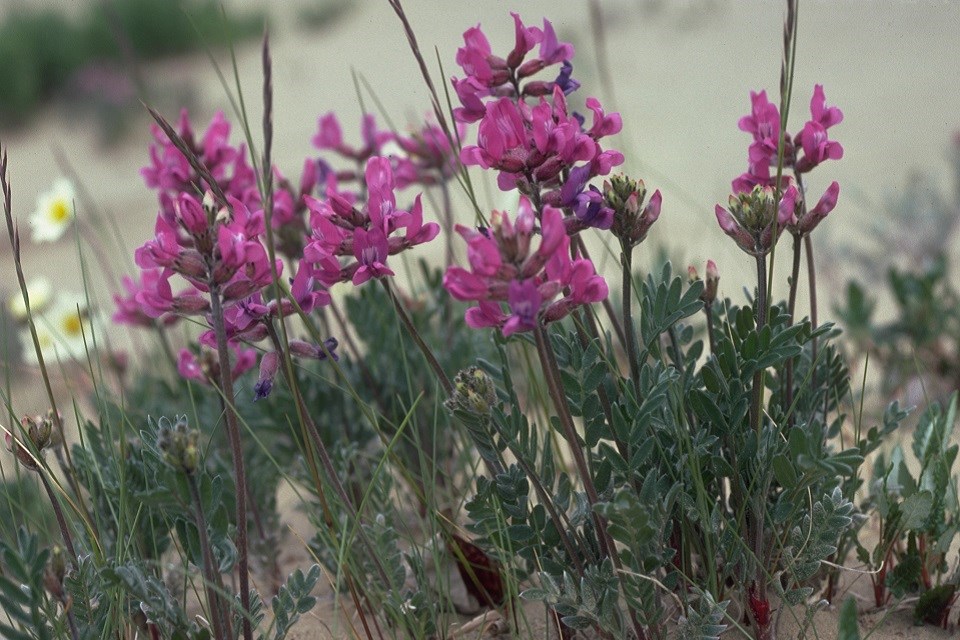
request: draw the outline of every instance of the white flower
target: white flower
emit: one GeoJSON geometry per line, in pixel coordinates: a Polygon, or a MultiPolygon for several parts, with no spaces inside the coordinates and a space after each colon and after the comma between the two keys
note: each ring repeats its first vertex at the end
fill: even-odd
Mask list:
{"type": "Polygon", "coordinates": [[[53,185],[51,190],[39,196],[37,202],[37,209],[31,216],[29,221],[32,228],[32,238],[34,242],[55,241],[62,237],[68,227],[75,217],[75,209],[74,205],[75,191],[72,182],[66,179],[59,179],[53,185]]]}
{"type": "MultiPolygon", "coordinates": [[[[32,313],[42,313],[51,301],[52,287],[50,280],[41,276],[27,282],[27,289],[32,313]]],[[[28,318],[22,294],[19,288],[8,298],[7,309],[15,321],[22,322],[28,318]]]]}
{"type": "MultiPolygon", "coordinates": [[[[65,362],[72,360],[85,361],[87,357],[87,349],[93,349],[93,341],[90,314],[85,300],[79,296],[66,296],[55,302],[50,310],[35,319],[37,335],[44,361],[49,363],[59,361],[65,362]]],[[[28,327],[22,332],[24,361],[35,365],[39,363],[30,332],[28,327]]]]}

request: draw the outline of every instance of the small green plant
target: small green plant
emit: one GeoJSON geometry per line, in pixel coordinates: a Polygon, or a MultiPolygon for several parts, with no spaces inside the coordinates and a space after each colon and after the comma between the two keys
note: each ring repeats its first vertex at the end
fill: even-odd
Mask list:
{"type": "Polygon", "coordinates": [[[876,606],[883,606],[891,598],[901,599],[909,594],[921,594],[915,610],[917,620],[945,624],[957,585],[956,567],[952,566],[947,555],[960,527],[960,504],[957,493],[958,476],[954,469],[959,446],[951,443],[955,425],[958,395],[954,393],[946,410],[934,403],[921,415],[913,436],[912,451],[919,472],[911,473],[903,448],[896,446],[889,458],[878,456],[874,466],[874,475],[869,496],[863,508],[878,513],[880,528],[879,540],[873,552],[858,544],[858,556],[876,571],[872,576],[876,606]]]}

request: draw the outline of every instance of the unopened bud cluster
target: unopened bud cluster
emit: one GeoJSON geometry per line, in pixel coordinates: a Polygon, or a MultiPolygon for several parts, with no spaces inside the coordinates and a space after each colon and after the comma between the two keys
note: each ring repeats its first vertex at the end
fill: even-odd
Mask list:
{"type": "Polygon", "coordinates": [[[786,189],[778,200],[776,190],[772,187],[758,185],[749,191],[737,193],[729,198],[729,210],[717,204],[716,209],[717,220],[724,232],[735,240],[742,250],[754,256],[760,256],[769,253],[781,233],[788,223],[795,219],[794,213],[798,195],[797,189],[792,185],[786,189]]]}
{"type": "Polygon", "coordinates": [[[157,446],[164,455],[165,460],[176,469],[189,475],[194,474],[199,466],[198,431],[189,428],[185,415],[181,416],[175,424],[171,426],[170,421],[164,417],[160,418],[157,446]]]}
{"type": "Polygon", "coordinates": [[[5,436],[5,442],[8,450],[14,453],[17,459],[22,465],[31,470],[36,470],[40,468],[37,460],[31,451],[31,447],[26,446],[21,438],[25,437],[31,444],[33,449],[39,454],[53,443],[54,445],[53,411],[48,411],[47,416],[24,416],[21,420],[22,429],[20,438],[16,438],[8,432],[5,436]]]}
{"type": "Polygon", "coordinates": [[[650,228],[659,218],[662,200],[659,190],[654,192],[645,207],[643,206],[647,193],[643,180],[633,180],[624,175],[616,175],[602,185],[605,205],[614,211],[614,219],[611,229],[613,233],[630,247],[636,246],[644,240],[650,228]]]}
{"type": "Polygon", "coordinates": [[[44,586],[49,593],[59,601],[64,602],[68,597],[64,588],[64,581],[66,573],[66,554],[64,549],[59,546],[53,546],[50,557],[44,570],[43,581],[44,586]]]}
{"type": "Polygon", "coordinates": [[[454,394],[444,403],[450,411],[462,411],[478,417],[488,416],[497,402],[497,396],[495,387],[489,376],[481,369],[474,366],[459,372],[454,380],[454,394]]]}

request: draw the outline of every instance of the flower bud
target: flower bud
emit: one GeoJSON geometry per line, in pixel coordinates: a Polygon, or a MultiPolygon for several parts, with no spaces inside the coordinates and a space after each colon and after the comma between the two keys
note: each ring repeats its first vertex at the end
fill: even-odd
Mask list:
{"type": "Polygon", "coordinates": [[[52,414],[48,413],[48,417],[38,416],[24,416],[21,420],[21,425],[27,433],[30,440],[38,451],[46,448],[50,443],[52,431],[52,414]]]}
{"type": "Polygon", "coordinates": [[[452,411],[460,410],[476,416],[489,416],[493,408],[497,403],[496,389],[492,381],[486,373],[478,367],[473,366],[458,373],[454,380],[454,391],[452,396],[445,401],[445,405],[452,411]]]}
{"type": "Polygon", "coordinates": [[[706,304],[709,305],[715,301],[718,289],[719,275],[716,264],[712,259],[707,261],[705,287],[700,299],[706,304]]]}
{"type": "Polygon", "coordinates": [[[157,446],[164,455],[165,461],[177,470],[190,475],[194,474],[199,466],[198,431],[189,428],[186,416],[181,416],[173,427],[167,418],[162,417],[159,422],[157,446]]]}
{"type": "Polygon", "coordinates": [[[539,58],[535,58],[528,61],[519,66],[517,70],[517,78],[525,78],[534,75],[545,68],[546,66],[545,62],[539,58]]]}
{"type": "Polygon", "coordinates": [[[662,203],[662,197],[659,189],[654,192],[645,206],[642,206],[648,193],[642,180],[634,181],[623,175],[613,176],[610,182],[604,184],[604,197],[607,205],[615,211],[612,232],[630,247],[634,247],[644,241],[649,230],[659,217],[662,203]]]}
{"type": "Polygon", "coordinates": [[[66,561],[65,552],[63,548],[59,546],[54,546],[47,564],[44,570],[43,581],[44,586],[49,593],[57,600],[63,602],[65,597],[64,585],[64,581],[66,570],[66,561]]]}
{"type": "Polygon", "coordinates": [[[259,376],[258,380],[254,387],[254,402],[267,397],[272,390],[273,382],[279,368],[279,357],[277,351],[270,351],[261,357],[259,376]]]}

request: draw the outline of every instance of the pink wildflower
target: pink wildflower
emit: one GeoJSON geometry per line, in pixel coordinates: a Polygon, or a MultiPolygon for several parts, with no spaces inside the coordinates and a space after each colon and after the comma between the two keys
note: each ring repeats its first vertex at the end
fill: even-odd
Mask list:
{"type": "Polygon", "coordinates": [[[478,306],[468,310],[465,317],[467,324],[474,328],[495,326],[500,328],[504,336],[533,329],[538,322],[552,322],[563,318],[578,306],[605,299],[607,292],[606,282],[596,272],[591,262],[582,258],[572,259],[562,214],[557,208],[545,206],[541,216],[541,240],[534,251],[532,245],[535,215],[528,199],[522,198],[515,225],[506,213],[494,211],[492,228],[478,231],[458,225],[457,230],[467,242],[470,270],[455,266],[449,267],[444,277],[444,285],[454,298],[477,302],[478,306]]]}
{"type": "Polygon", "coordinates": [[[372,157],[367,162],[365,172],[368,201],[361,211],[347,199],[329,190],[325,201],[307,196],[306,201],[311,213],[312,236],[304,249],[304,258],[313,268],[311,276],[328,286],[338,282],[350,280],[357,286],[370,279],[394,274],[387,264],[388,257],[409,248],[432,240],[439,232],[439,225],[433,222],[423,223],[421,200],[418,195],[409,210],[397,209],[394,176],[390,161],[381,157],[372,157]],[[342,265],[341,258],[347,258],[347,262],[342,265]]]}

